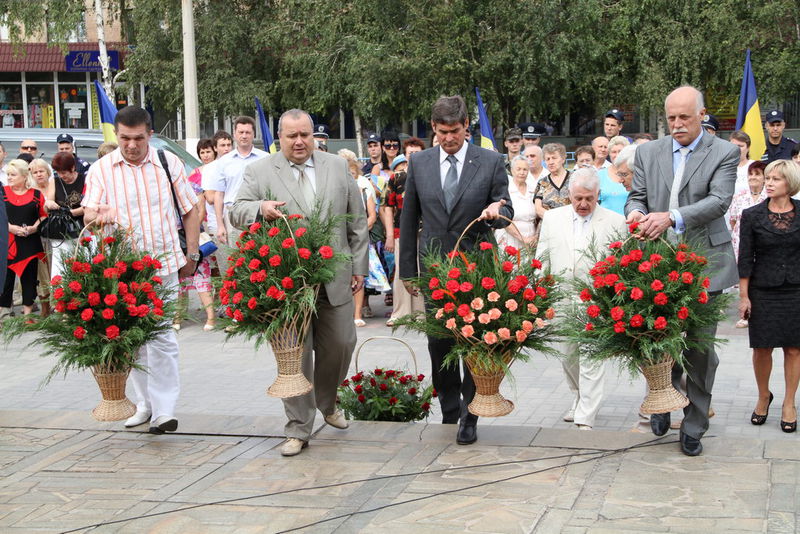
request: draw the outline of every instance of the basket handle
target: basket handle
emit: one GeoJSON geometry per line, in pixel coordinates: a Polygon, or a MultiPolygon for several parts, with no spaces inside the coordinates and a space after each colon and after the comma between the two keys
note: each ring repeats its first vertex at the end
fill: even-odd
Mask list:
{"type": "Polygon", "coordinates": [[[360,353],[363,347],[369,342],[380,339],[394,340],[406,346],[411,354],[414,367],[415,375],[419,374],[418,373],[417,361],[415,352],[408,342],[393,336],[373,336],[364,340],[359,346],[356,351],[354,359],[356,372],[359,372],[359,367],[358,362],[360,353]]]}
{"type": "MultiPolygon", "coordinates": [[[[471,227],[480,222],[484,220],[480,217],[478,217],[471,221],[465,228],[454,245],[453,250],[458,251],[461,242],[471,227]]],[[[516,225],[511,219],[507,217],[502,215],[498,215],[498,217],[509,222],[511,226],[512,226],[521,234],[520,230],[516,225]]],[[[450,258],[449,262],[452,263],[454,258],[450,258]]]]}

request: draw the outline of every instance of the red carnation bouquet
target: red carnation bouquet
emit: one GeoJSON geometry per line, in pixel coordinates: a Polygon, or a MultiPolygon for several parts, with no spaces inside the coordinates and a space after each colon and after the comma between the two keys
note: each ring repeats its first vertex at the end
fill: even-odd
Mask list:
{"type": "Polygon", "coordinates": [[[348,261],[349,256],[333,249],[335,229],[345,216],[322,216],[321,206],[317,206],[313,214],[307,217],[295,214],[269,222],[256,222],[240,234],[235,250],[229,258],[230,265],[221,283],[220,296],[228,321],[223,321],[229,336],[241,335],[249,339],[254,338],[257,348],[265,341],[270,341],[278,363],[278,379],[268,390],[269,395],[284,397],[300,395],[310,391],[312,386],[304,377],[300,365],[303,344],[312,314],[316,312],[316,303],[319,286],[333,280],[342,264],[348,261]]]}
{"type": "Polygon", "coordinates": [[[3,335],[8,340],[23,332],[36,332],[30,344],[45,347],[44,355],[54,355],[58,362],[46,379],[72,369],[91,368],[101,386],[115,376],[121,391],[108,394],[120,398],[108,398],[105,391],[103,403],[92,413],[99,420],[119,420],[133,415],[135,408],[124,396],[125,380],[131,368],[139,368],[136,361],[138,349],[161,332],[170,329],[170,323],[163,318],[172,314],[172,307],[165,302],[168,292],[157,273],[161,266],[159,259],[135,247],[127,231],[118,229],[112,232],[103,231],[90,237],[82,237],[73,254],[66,253],[64,274],[53,278],[51,282],[55,313],[29,325],[19,317],[4,324],[3,335]]]}
{"type": "Polygon", "coordinates": [[[483,416],[507,415],[513,408],[513,404],[499,395],[499,383],[514,360],[528,361],[529,353],[522,349],[553,353],[551,345],[558,335],[551,321],[555,315],[553,306],[561,297],[556,278],[543,270],[540,260],[526,258],[519,249],[509,246],[502,248],[484,240],[471,252],[451,251],[444,260],[439,253],[429,253],[423,259],[424,273],[416,282],[426,297],[426,312],[403,317],[394,324],[435,337],[454,338],[456,343],[446,358],[445,365],[456,365],[463,358],[476,381],[477,395],[469,408],[472,413],[483,416]]]}
{"type": "MultiPolygon", "coordinates": [[[[660,365],[669,371],[674,362],[684,366],[683,350],[695,348],[722,340],[706,336],[689,338],[685,334],[690,330],[696,332],[721,320],[728,300],[725,294],[709,299],[708,260],[700,251],[686,243],[673,244],[662,238],[644,242],[631,235],[626,239],[613,242],[605,249],[590,252],[597,261],[589,272],[591,283],[578,288],[582,305],[572,321],[570,338],[582,345],[582,357],[598,360],[618,359],[633,373],[660,365]]],[[[636,234],[638,223],[630,226],[630,234],[636,234]]],[[[667,379],[665,386],[672,390],[667,379]]],[[[669,411],[662,409],[653,413],[669,411]]]]}

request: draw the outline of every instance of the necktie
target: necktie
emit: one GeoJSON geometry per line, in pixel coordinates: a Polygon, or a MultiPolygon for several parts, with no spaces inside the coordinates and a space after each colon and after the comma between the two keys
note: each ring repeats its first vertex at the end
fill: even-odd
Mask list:
{"type": "Polygon", "coordinates": [[[446,159],[451,164],[446,174],[443,190],[444,194],[445,202],[448,213],[452,210],[453,205],[455,201],[456,192],[458,184],[457,161],[456,157],[453,155],[448,155],[446,159]]]}
{"type": "Polygon", "coordinates": [[[308,209],[313,210],[315,203],[315,194],[312,186],[304,171],[305,167],[305,164],[296,164],[295,167],[299,170],[298,182],[299,188],[308,209]]]}
{"type": "Polygon", "coordinates": [[[687,147],[683,147],[679,149],[681,157],[677,169],[675,170],[674,177],[670,194],[669,205],[670,210],[679,208],[679,192],[685,168],[688,155],[691,150],[687,147]]]}

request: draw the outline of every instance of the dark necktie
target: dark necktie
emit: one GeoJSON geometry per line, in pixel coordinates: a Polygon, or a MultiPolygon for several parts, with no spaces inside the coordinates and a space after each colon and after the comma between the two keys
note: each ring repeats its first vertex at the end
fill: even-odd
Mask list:
{"type": "Polygon", "coordinates": [[[443,189],[445,202],[448,213],[451,211],[455,202],[456,192],[458,185],[457,160],[454,155],[448,155],[446,159],[451,164],[446,174],[443,189]]]}

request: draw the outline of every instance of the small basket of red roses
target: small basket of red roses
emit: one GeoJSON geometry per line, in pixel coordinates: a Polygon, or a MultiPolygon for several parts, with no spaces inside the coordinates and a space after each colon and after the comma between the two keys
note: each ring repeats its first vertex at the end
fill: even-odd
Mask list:
{"type": "Polygon", "coordinates": [[[56,356],[58,362],[46,380],[58,373],[74,369],[91,368],[104,400],[91,413],[99,421],[123,420],[135,414],[135,406],[125,397],[125,385],[130,369],[139,367],[136,361],[139,348],[170,326],[163,316],[171,314],[171,307],[165,303],[169,292],[158,273],[161,263],[158,259],[134,246],[129,232],[119,229],[109,233],[105,226],[97,235],[80,239],[72,255],[66,253],[64,273],[51,280],[54,314],[27,325],[20,317],[3,324],[3,336],[7,341],[24,332],[35,332],[30,344],[44,346],[46,355],[56,356]]]}
{"type": "MultiPolygon", "coordinates": [[[[691,338],[685,335],[688,331],[701,332],[703,327],[714,325],[722,316],[727,300],[723,295],[710,299],[708,291],[710,285],[708,259],[687,243],[673,244],[663,238],[644,242],[632,235],[625,239],[610,243],[605,250],[595,251],[596,262],[590,272],[591,286],[580,288],[579,298],[583,305],[572,323],[570,338],[582,345],[582,356],[595,360],[619,359],[633,374],[641,370],[648,382],[649,393],[641,407],[642,413],[664,413],[687,406],[689,400],[672,387],[671,370],[675,363],[685,365],[683,351],[688,348],[698,348],[721,340],[699,334],[691,338]]],[[[634,223],[628,229],[635,235],[638,224],[634,223]]]]}
{"type": "Polygon", "coordinates": [[[311,391],[312,385],[303,375],[301,366],[304,340],[312,317],[316,310],[317,295],[320,285],[331,281],[337,276],[337,270],[349,257],[332,249],[334,230],[341,220],[340,216],[323,217],[319,205],[309,218],[295,214],[268,222],[255,222],[239,236],[235,250],[229,258],[231,264],[224,276],[220,293],[221,302],[225,307],[229,335],[242,335],[248,339],[255,338],[256,348],[266,341],[270,343],[277,361],[278,375],[275,381],[267,390],[268,395],[284,398],[302,395],[311,391]]]}

